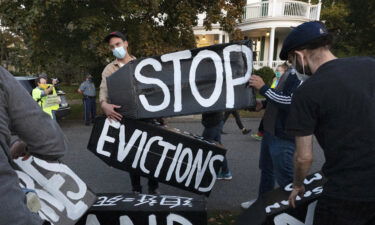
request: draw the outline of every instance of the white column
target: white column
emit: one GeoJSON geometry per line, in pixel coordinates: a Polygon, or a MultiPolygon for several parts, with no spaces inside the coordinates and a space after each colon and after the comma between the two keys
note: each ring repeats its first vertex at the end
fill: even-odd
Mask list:
{"type": "Polygon", "coordinates": [[[316,20],[320,20],[321,8],[322,3],[321,0],[319,0],[318,7],[317,17],[316,20]]]}
{"type": "Polygon", "coordinates": [[[272,68],[272,64],[274,52],[274,48],[275,36],[275,27],[272,27],[270,33],[270,40],[269,44],[270,44],[269,48],[268,61],[268,66],[272,68]]]}

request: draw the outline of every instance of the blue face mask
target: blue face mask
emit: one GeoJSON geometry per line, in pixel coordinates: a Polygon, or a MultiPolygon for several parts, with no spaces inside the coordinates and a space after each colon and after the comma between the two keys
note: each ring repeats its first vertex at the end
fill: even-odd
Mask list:
{"type": "Polygon", "coordinates": [[[279,78],[283,75],[278,71],[276,71],[275,74],[276,78],[279,78]]]}
{"type": "Polygon", "coordinates": [[[112,50],[114,56],[119,59],[123,59],[126,55],[127,52],[126,51],[124,47],[118,47],[112,50]]]}

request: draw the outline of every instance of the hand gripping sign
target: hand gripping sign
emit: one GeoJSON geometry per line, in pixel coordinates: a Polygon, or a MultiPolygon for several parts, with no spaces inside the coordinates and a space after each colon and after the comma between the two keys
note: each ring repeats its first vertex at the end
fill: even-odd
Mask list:
{"type": "Polygon", "coordinates": [[[238,217],[236,225],[259,225],[266,224],[273,225],[271,224],[280,225],[313,225],[313,217],[317,200],[323,191],[323,186],[326,180],[319,171],[308,176],[304,181],[305,189],[305,193],[296,198],[296,208],[290,207],[288,199],[291,191],[292,191],[292,183],[288,185],[283,189],[279,188],[267,193],[262,196],[248,209],[238,217]]]}
{"type": "Polygon", "coordinates": [[[76,223],[94,203],[97,197],[91,192],[83,181],[68,167],[64,164],[57,162],[48,162],[35,157],[31,157],[25,161],[20,158],[14,161],[19,168],[16,172],[19,178],[21,187],[35,190],[41,202],[41,208],[38,213],[41,218],[49,221],[54,225],[72,225],[76,223]]]}
{"type": "Polygon", "coordinates": [[[121,122],[110,120],[103,117],[98,117],[95,122],[88,146],[88,149],[109,165],[122,170],[139,173],[139,174],[173,186],[199,194],[204,194],[208,196],[216,180],[216,176],[223,161],[226,150],[214,143],[209,142],[198,136],[194,136],[186,132],[182,133],[177,130],[171,130],[140,121],[131,119],[124,118],[121,122]]]}
{"type": "Polygon", "coordinates": [[[255,98],[252,89],[247,86],[252,70],[252,55],[251,46],[249,40],[236,43],[224,44],[170,53],[158,56],[133,60],[106,79],[110,103],[122,106],[119,110],[125,117],[138,119],[143,118],[151,118],[193,114],[198,114],[204,112],[212,112],[255,107],[255,98]]]}

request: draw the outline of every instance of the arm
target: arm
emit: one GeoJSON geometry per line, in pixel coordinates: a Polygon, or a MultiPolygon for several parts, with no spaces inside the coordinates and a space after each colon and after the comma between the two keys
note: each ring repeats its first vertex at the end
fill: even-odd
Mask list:
{"type": "Polygon", "coordinates": [[[77,91],[78,93],[83,94],[83,92],[85,89],[84,83],[81,83],[81,84],[77,91]]]}
{"type": "Polygon", "coordinates": [[[312,146],[312,135],[306,136],[296,136],[296,150],[294,156],[294,171],[293,190],[289,197],[289,204],[295,207],[295,200],[298,194],[304,194],[304,186],[303,182],[309,171],[311,167],[313,161],[312,146]]]}
{"type": "Polygon", "coordinates": [[[102,78],[100,86],[99,95],[99,97],[100,105],[104,113],[109,119],[113,119],[119,121],[121,121],[122,117],[122,115],[115,111],[116,108],[120,108],[121,106],[116,105],[108,103],[108,90],[107,85],[106,78],[111,75],[114,71],[113,72],[109,70],[108,65],[104,70],[102,74],[102,78]]]}
{"type": "Polygon", "coordinates": [[[285,87],[283,91],[279,91],[272,88],[270,88],[266,85],[262,86],[259,91],[259,93],[265,97],[266,97],[267,101],[273,102],[278,108],[285,110],[287,110],[291,104],[294,91],[296,90],[301,83],[295,75],[289,75],[289,76],[285,82],[285,87]]]}
{"type": "Polygon", "coordinates": [[[65,137],[58,124],[49,117],[48,114],[44,113],[35,101],[30,96],[27,92],[13,77],[9,72],[2,68],[0,68],[0,80],[2,84],[1,89],[3,93],[1,96],[1,102],[7,106],[6,108],[2,107],[0,109],[0,114],[7,123],[11,131],[17,135],[27,144],[30,154],[34,155],[43,159],[54,160],[63,156],[67,148],[65,137]]]}

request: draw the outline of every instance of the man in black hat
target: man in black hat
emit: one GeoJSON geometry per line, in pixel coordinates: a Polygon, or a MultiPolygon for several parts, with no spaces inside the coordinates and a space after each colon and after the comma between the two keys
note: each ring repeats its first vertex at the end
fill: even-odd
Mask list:
{"type": "Polygon", "coordinates": [[[294,93],[287,126],[288,132],[296,137],[296,150],[294,158],[295,171],[292,192],[289,199],[290,204],[295,207],[296,196],[304,192],[303,182],[311,166],[313,160],[312,145],[313,133],[324,151],[326,161],[323,167],[323,172],[328,180],[324,186],[324,190],[317,204],[314,219],[314,224],[344,225],[363,224],[375,224],[375,109],[375,59],[368,57],[354,57],[337,59],[330,50],[332,38],[323,24],[319,22],[307,22],[295,28],[284,41],[282,50],[280,54],[280,59],[287,59],[294,64],[298,72],[312,76],[301,85],[294,93]]]}
{"type": "MultiPolygon", "coordinates": [[[[122,119],[122,115],[115,110],[121,107],[117,105],[111,104],[108,95],[108,91],[106,79],[107,78],[123,66],[136,58],[128,53],[128,42],[126,37],[123,33],[115,31],[111,33],[105,37],[104,41],[108,44],[116,59],[112,62],[106,66],[102,73],[102,79],[100,87],[99,98],[102,110],[106,115],[109,119],[113,119],[119,121],[122,119]]],[[[142,193],[142,188],[139,174],[132,172],[130,175],[132,187],[132,191],[135,193],[142,193]]],[[[152,179],[148,179],[148,194],[158,194],[158,182],[152,179]]]]}

